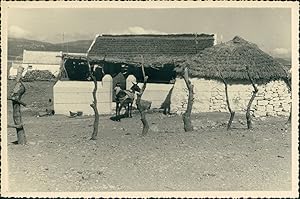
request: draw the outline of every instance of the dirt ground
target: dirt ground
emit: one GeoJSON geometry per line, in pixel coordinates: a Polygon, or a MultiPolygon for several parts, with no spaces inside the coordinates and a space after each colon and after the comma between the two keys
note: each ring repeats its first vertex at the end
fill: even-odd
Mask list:
{"type": "MultiPolygon", "coordinates": [[[[27,90],[23,100],[28,104],[28,108],[23,108],[23,117],[28,144],[23,146],[13,144],[16,139],[15,129],[8,129],[8,149],[9,191],[28,192],[45,192],[120,191],[253,191],[287,191],[291,190],[291,132],[290,125],[285,125],[287,118],[279,118],[271,117],[263,120],[254,118],[254,129],[250,131],[246,129],[245,119],[244,115],[237,115],[233,123],[233,129],[228,132],[225,127],[230,114],[224,113],[205,113],[194,115],[192,121],[196,130],[192,132],[183,132],[182,116],[165,116],[161,113],[152,113],[147,115],[151,127],[148,135],[141,136],[142,125],[138,114],[134,114],[132,118],[127,118],[119,122],[112,121],[109,116],[101,116],[98,139],[94,141],[90,140],[93,126],[93,117],[81,117],[71,118],[61,115],[46,117],[36,117],[36,112],[44,109],[52,95],[53,82],[31,82],[25,84],[27,90]]],[[[8,122],[12,123],[11,105],[8,101],[8,122]]],[[[9,91],[13,85],[9,81],[9,91]]]]}

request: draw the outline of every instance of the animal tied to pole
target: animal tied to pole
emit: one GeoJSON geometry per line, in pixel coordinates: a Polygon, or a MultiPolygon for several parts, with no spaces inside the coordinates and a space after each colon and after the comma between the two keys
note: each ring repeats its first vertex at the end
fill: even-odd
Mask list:
{"type": "Polygon", "coordinates": [[[126,111],[125,115],[128,117],[132,117],[132,105],[135,98],[135,92],[140,92],[141,89],[140,88],[137,83],[133,83],[132,81],[133,84],[130,90],[125,90],[121,89],[120,83],[117,83],[115,88],[114,88],[116,99],[116,116],[115,120],[118,121],[122,120],[121,119],[121,117],[120,113],[123,107],[127,110],[126,111]]]}

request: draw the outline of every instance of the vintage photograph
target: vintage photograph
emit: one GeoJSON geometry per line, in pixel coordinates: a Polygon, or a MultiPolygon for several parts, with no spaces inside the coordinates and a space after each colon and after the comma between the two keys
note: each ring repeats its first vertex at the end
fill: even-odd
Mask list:
{"type": "Polygon", "coordinates": [[[78,2],[3,2],[1,8],[1,196],[118,197],[181,197],[185,196],[200,197],[298,197],[298,119],[299,101],[297,92],[299,88],[298,59],[299,6],[296,2],[232,3],[208,2],[130,3],[126,4],[91,2],[85,4],[78,2]]]}

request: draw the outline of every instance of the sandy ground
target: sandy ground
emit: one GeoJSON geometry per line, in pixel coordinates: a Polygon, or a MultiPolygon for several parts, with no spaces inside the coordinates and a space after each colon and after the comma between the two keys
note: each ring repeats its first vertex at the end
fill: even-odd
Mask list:
{"type": "MultiPolygon", "coordinates": [[[[165,116],[160,113],[152,113],[147,115],[151,127],[148,135],[141,136],[142,125],[138,114],[134,114],[133,118],[127,118],[119,122],[112,121],[109,116],[102,116],[100,120],[98,140],[94,141],[90,140],[93,126],[93,117],[84,117],[71,118],[60,115],[45,117],[35,117],[36,112],[44,109],[47,104],[47,100],[52,97],[52,89],[53,83],[45,82],[26,83],[27,92],[24,97],[24,101],[28,104],[28,108],[23,108],[23,117],[28,144],[24,147],[11,143],[16,141],[16,133],[14,129],[8,129],[8,147],[9,191],[52,191],[70,191],[74,192],[81,191],[195,191],[240,191],[253,190],[270,191],[291,190],[291,132],[290,125],[285,125],[287,118],[254,119],[254,129],[250,131],[246,129],[245,119],[244,115],[237,115],[233,123],[233,130],[226,132],[226,123],[230,114],[224,113],[206,113],[193,115],[193,123],[195,131],[187,133],[183,131],[182,116],[165,116]]],[[[8,118],[9,123],[12,122],[11,107],[10,102],[8,102],[9,113],[8,118]]]]}

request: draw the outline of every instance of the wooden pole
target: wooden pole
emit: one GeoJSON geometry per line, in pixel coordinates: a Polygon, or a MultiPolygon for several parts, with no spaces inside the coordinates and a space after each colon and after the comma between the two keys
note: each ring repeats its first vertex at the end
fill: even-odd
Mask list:
{"type": "Polygon", "coordinates": [[[251,76],[249,70],[249,68],[246,64],[246,69],[248,77],[251,82],[252,86],[253,86],[254,90],[252,93],[252,95],[250,99],[247,107],[246,116],[247,124],[247,128],[250,129],[252,128],[252,118],[250,113],[250,109],[253,101],[258,91],[258,89],[255,84],[251,76]]]}
{"type": "Polygon", "coordinates": [[[145,76],[144,65],[144,60],[142,55],[142,64],[141,64],[143,75],[144,81],[143,86],[141,90],[137,95],[137,97],[136,104],[141,116],[141,119],[143,126],[142,134],[143,136],[147,134],[149,129],[149,125],[147,120],[145,111],[150,108],[151,104],[151,102],[144,100],[141,99],[144,92],[146,88],[146,84],[148,79],[148,76],[145,76]]]}
{"type": "MultiPolygon", "coordinates": [[[[99,114],[97,106],[97,99],[96,95],[98,87],[97,86],[97,81],[92,71],[90,71],[90,76],[92,79],[94,84],[94,88],[92,94],[93,98],[93,102],[90,105],[94,111],[95,116],[94,114],[95,119],[94,117],[93,131],[92,135],[91,140],[96,140],[97,138],[99,123],[99,114]]],[[[88,64],[88,65],[90,69],[90,64],[88,58],[87,60],[88,64]]]]}
{"type": "Polygon", "coordinates": [[[193,127],[191,121],[191,115],[194,98],[193,95],[193,87],[194,87],[189,79],[188,73],[188,69],[186,66],[184,69],[183,75],[182,75],[188,89],[189,95],[188,94],[188,99],[187,108],[184,114],[183,115],[184,128],[185,132],[192,131],[193,131],[193,127]]]}
{"type": "Polygon", "coordinates": [[[8,125],[8,127],[12,128],[16,128],[17,134],[17,138],[18,144],[25,145],[27,142],[25,134],[24,126],[22,121],[21,112],[21,105],[26,106],[26,104],[25,103],[21,101],[21,99],[26,90],[24,85],[21,80],[24,68],[19,66],[16,79],[16,84],[10,96],[9,100],[13,101],[12,102],[13,110],[13,115],[14,125],[8,125]]]}
{"type": "Polygon", "coordinates": [[[217,69],[219,73],[219,75],[223,82],[225,86],[226,104],[227,102],[228,109],[230,113],[230,118],[227,125],[227,129],[228,131],[231,127],[231,125],[235,115],[235,113],[236,112],[232,111],[229,100],[228,91],[228,86],[227,82],[224,77],[223,77],[221,72],[217,69]]]}

